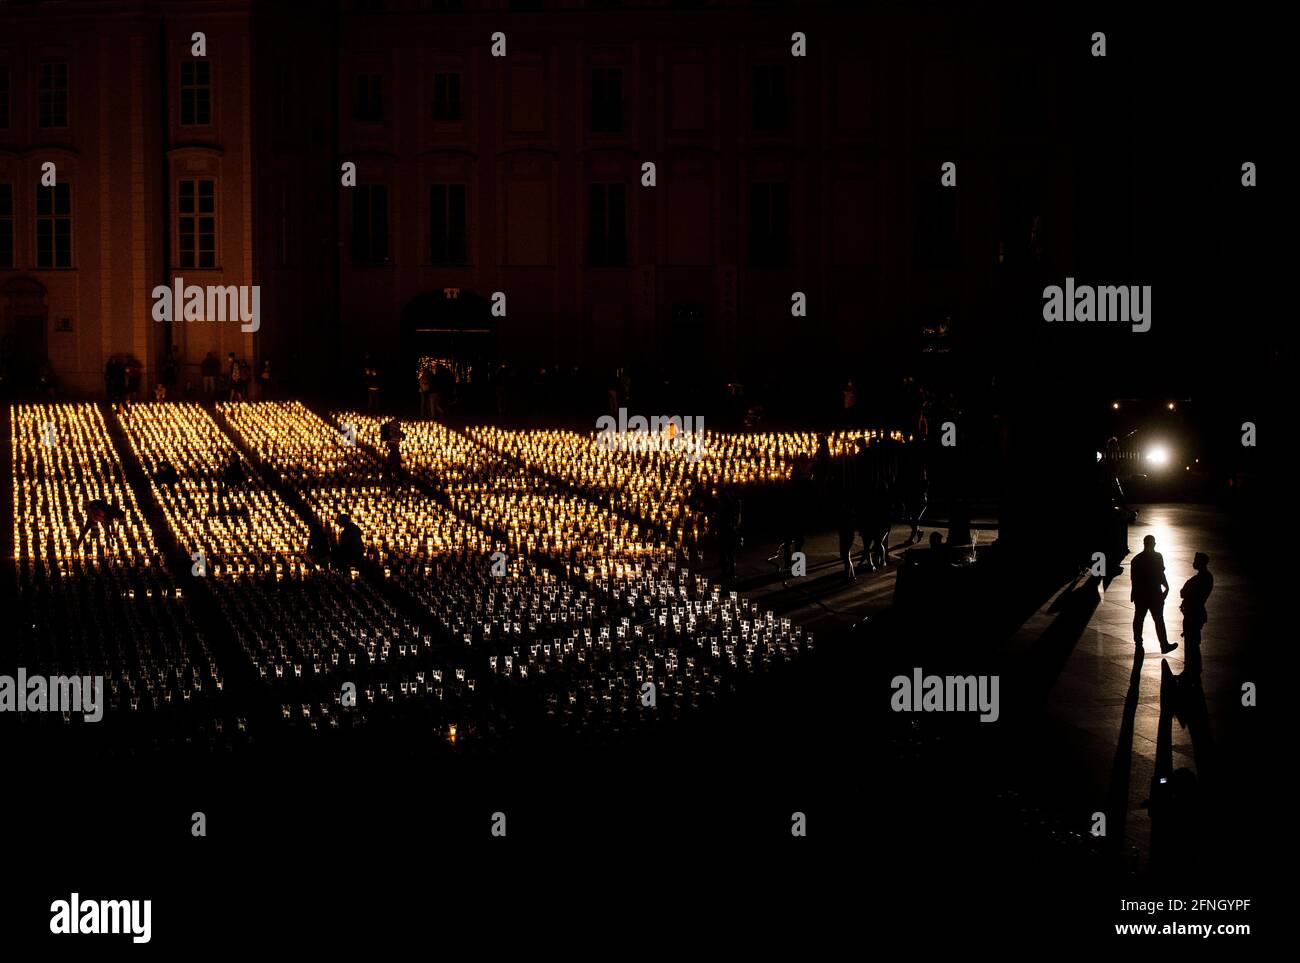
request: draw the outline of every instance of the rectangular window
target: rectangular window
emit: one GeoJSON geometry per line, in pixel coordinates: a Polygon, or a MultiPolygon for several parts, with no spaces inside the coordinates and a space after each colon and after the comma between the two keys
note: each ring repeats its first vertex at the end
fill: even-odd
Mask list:
{"type": "Polygon", "coordinates": [[[60,183],[53,187],[38,187],[36,194],[36,243],[38,268],[70,268],[72,264],[72,220],[70,194],[70,186],[66,183],[60,183]]]}
{"type": "Polygon", "coordinates": [[[438,121],[451,122],[461,121],[461,75],[457,73],[436,73],[434,80],[434,119],[438,121]]]}
{"type": "Polygon", "coordinates": [[[68,126],[68,65],[64,63],[42,63],[39,68],[38,91],[38,122],[40,128],[62,128],[68,126]]]}
{"type": "Polygon", "coordinates": [[[211,180],[183,180],[179,182],[178,207],[178,236],[180,248],[179,266],[183,268],[216,268],[215,247],[215,182],[211,180]]]}
{"type": "Polygon", "coordinates": [[[435,263],[464,263],[467,259],[466,186],[461,184],[433,184],[430,188],[430,262],[435,263]]]}
{"type": "Polygon", "coordinates": [[[385,185],[359,185],[352,189],[353,204],[352,217],[352,255],[354,263],[387,263],[389,259],[387,189],[385,185]]]}
{"type": "Polygon", "coordinates": [[[371,123],[383,122],[382,74],[359,74],[356,79],[356,94],[354,116],[356,120],[371,123]]]}
{"type": "Polygon", "coordinates": [[[759,183],[751,185],[750,235],[750,259],[752,264],[769,266],[787,264],[790,253],[790,206],[788,185],[781,183],[759,183]]]}
{"type": "Polygon", "coordinates": [[[623,89],[623,72],[621,68],[596,68],[592,70],[591,85],[591,128],[592,132],[611,133],[622,132],[624,124],[623,89]]]}
{"type": "Polygon", "coordinates": [[[211,76],[210,61],[200,59],[181,62],[181,125],[206,125],[211,123],[211,76]]]}
{"type": "Polygon", "coordinates": [[[588,264],[592,266],[614,266],[627,264],[627,250],[625,214],[625,189],[623,184],[592,184],[589,188],[589,217],[587,255],[588,264]]]}
{"type": "Polygon", "coordinates": [[[14,267],[14,217],[13,186],[9,184],[0,184],[0,269],[14,267]]]}
{"type": "Polygon", "coordinates": [[[0,64],[0,129],[7,129],[10,124],[10,69],[8,64],[0,64]]]}
{"type": "Polygon", "coordinates": [[[753,129],[761,131],[774,131],[786,129],[788,123],[788,105],[785,67],[780,65],[758,65],[753,68],[753,129]]]}

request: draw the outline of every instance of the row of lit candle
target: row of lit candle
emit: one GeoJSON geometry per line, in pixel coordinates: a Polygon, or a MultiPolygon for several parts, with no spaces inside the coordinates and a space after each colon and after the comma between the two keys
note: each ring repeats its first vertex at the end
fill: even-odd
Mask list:
{"type": "Polygon", "coordinates": [[[139,561],[156,557],[158,552],[152,531],[141,513],[98,406],[91,404],[39,404],[11,406],[12,437],[11,442],[16,557],[28,567],[47,557],[59,560],[75,557],[91,560],[97,566],[119,561],[139,561]],[[73,546],[87,520],[89,503],[97,498],[108,502],[126,513],[123,521],[92,528],[74,552],[73,546]]]}
{"type": "Polygon", "coordinates": [[[213,560],[208,574],[218,577],[268,571],[266,556],[295,555],[304,551],[310,534],[306,523],[245,463],[243,484],[225,491],[220,477],[230,457],[239,455],[234,445],[198,404],[150,403],[129,406],[120,417],[128,440],[151,479],[151,487],[178,542],[192,553],[201,552],[206,560],[213,560]],[[157,477],[162,462],[170,462],[180,478],[174,485],[162,484],[157,477]]]}

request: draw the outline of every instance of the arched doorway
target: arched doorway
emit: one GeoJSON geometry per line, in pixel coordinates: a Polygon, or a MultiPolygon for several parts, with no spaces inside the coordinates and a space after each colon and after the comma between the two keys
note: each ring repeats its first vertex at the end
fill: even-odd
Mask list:
{"type": "Polygon", "coordinates": [[[402,382],[415,389],[423,371],[437,394],[445,399],[454,397],[458,403],[478,403],[497,355],[496,328],[489,300],[474,292],[455,287],[421,293],[410,300],[401,312],[400,329],[402,382]]]}
{"type": "Polygon", "coordinates": [[[472,291],[454,288],[423,292],[411,299],[402,310],[400,326],[403,353],[408,357],[432,356],[465,361],[484,361],[494,357],[496,350],[496,325],[487,299],[472,291]]]}

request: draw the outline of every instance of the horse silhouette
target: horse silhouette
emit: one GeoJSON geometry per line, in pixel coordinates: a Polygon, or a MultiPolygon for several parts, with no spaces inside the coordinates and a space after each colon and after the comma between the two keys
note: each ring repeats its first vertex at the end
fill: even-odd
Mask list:
{"type": "Polygon", "coordinates": [[[73,546],[74,552],[93,528],[97,527],[106,533],[115,522],[125,521],[126,515],[124,511],[107,501],[100,499],[95,499],[88,502],[86,519],[73,546]]]}

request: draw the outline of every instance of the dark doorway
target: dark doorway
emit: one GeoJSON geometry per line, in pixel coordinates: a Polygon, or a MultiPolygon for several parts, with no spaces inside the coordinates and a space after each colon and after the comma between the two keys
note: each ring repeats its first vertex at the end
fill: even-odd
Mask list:
{"type": "Polygon", "coordinates": [[[428,356],[466,361],[482,361],[494,357],[496,326],[488,299],[472,291],[454,288],[423,292],[411,299],[403,309],[400,322],[403,361],[428,356]]]}
{"type": "Polygon", "coordinates": [[[6,390],[25,391],[36,388],[48,359],[46,288],[32,278],[15,278],[0,288],[0,376],[6,390]]]}

